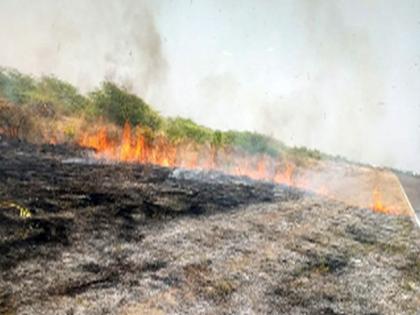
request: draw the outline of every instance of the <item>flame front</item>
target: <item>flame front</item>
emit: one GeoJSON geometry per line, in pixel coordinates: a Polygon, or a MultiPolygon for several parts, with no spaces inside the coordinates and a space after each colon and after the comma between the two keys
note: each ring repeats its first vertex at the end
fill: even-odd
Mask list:
{"type": "MultiPolygon", "coordinates": [[[[169,141],[165,136],[159,135],[152,140],[146,137],[139,128],[132,129],[129,123],[125,123],[120,140],[112,140],[109,136],[106,128],[100,128],[92,134],[85,134],[80,137],[78,142],[81,146],[95,149],[95,157],[113,161],[121,161],[134,163],[153,164],[168,167],[181,167],[189,169],[217,170],[234,176],[246,176],[253,179],[270,181],[315,192],[319,194],[334,198],[334,193],[327,188],[328,182],[316,180],[296,166],[293,162],[281,159],[275,159],[264,154],[250,156],[222,149],[218,150],[209,145],[199,145],[191,143],[181,143],[175,144],[169,141]]],[[[372,210],[390,214],[401,214],[396,207],[385,206],[380,190],[375,188],[372,193],[372,210]]]]}
{"type": "Polygon", "coordinates": [[[84,134],[79,140],[79,145],[95,149],[98,152],[103,152],[108,151],[111,147],[105,127],[101,128],[100,128],[98,132],[92,135],[84,134]]]}
{"type": "Polygon", "coordinates": [[[306,184],[303,179],[296,178],[296,169],[294,164],[290,162],[282,163],[272,158],[265,155],[260,155],[251,157],[242,155],[237,153],[227,152],[223,150],[219,151],[212,147],[203,145],[200,146],[189,143],[184,143],[176,145],[168,141],[166,137],[162,136],[157,136],[153,141],[146,139],[139,128],[136,128],[134,133],[129,123],[125,123],[120,140],[111,140],[108,135],[106,128],[99,128],[96,132],[89,134],[84,134],[78,139],[78,144],[84,147],[94,148],[96,157],[114,161],[119,161],[139,163],[147,163],[170,167],[181,167],[192,169],[218,170],[232,175],[241,176],[247,176],[254,179],[261,180],[269,180],[276,183],[305,188],[306,184]]]}
{"type": "Polygon", "coordinates": [[[79,138],[78,143],[81,146],[94,149],[96,153],[96,157],[114,161],[145,163],[155,164],[163,166],[176,166],[174,160],[176,153],[176,148],[172,146],[162,137],[155,139],[154,144],[148,144],[142,134],[138,134],[137,136],[133,136],[133,132],[130,124],[125,123],[120,141],[114,141],[109,138],[106,128],[101,128],[96,132],[92,134],[85,134],[79,138]]]}

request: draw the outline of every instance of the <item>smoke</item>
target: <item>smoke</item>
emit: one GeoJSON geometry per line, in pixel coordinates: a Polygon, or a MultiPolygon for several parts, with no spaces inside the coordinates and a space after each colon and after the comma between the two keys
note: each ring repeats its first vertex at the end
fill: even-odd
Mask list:
{"type": "Polygon", "coordinates": [[[385,54],[372,44],[369,32],[354,21],[351,25],[345,13],[346,8],[341,1],[300,0],[297,8],[303,18],[305,37],[305,57],[302,61],[302,68],[307,69],[305,82],[294,92],[272,101],[261,111],[260,128],[277,136],[293,144],[313,147],[334,154],[340,154],[354,160],[380,165],[415,169],[419,170],[420,165],[412,159],[409,162],[407,156],[420,153],[420,142],[404,143],[403,139],[419,133],[417,128],[409,119],[402,130],[401,125],[402,112],[399,106],[400,120],[396,120],[395,111],[387,99],[387,85],[384,78],[390,77],[380,59],[385,54]]]}
{"type": "Polygon", "coordinates": [[[232,129],[249,129],[255,127],[255,123],[254,116],[252,111],[248,111],[244,107],[244,103],[251,104],[251,96],[249,90],[246,94],[247,100],[244,99],[243,87],[239,81],[230,73],[215,73],[206,76],[198,82],[197,87],[198,96],[197,101],[201,102],[202,108],[195,118],[215,128],[232,129]],[[237,122],[239,115],[241,123],[239,126],[237,122]]]}
{"type": "MultiPolygon", "coordinates": [[[[420,150],[418,114],[419,110],[416,83],[420,82],[410,63],[419,59],[419,47],[414,44],[418,25],[415,9],[408,3],[396,12],[392,2],[372,1],[351,1],[302,0],[275,4],[262,3],[256,10],[246,4],[236,16],[236,7],[229,12],[229,5],[222,6],[230,20],[216,20],[227,34],[218,58],[213,56],[207,59],[216,69],[201,74],[201,79],[182,103],[193,103],[195,108],[184,112],[199,122],[221,129],[249,129],[272,135],[290,145],[305,146],[336,155],[341,155],[356,161],[420,172],[419,156],[420,150]],[[394,21],[390,24],[389,15],[394,15],[394,21]],[[272,12],[282,12],[273,17],[272,12]]],[[[206,30],[206,24],[202,29],[209,39],[218,34],[206,30]]]]}
{"type": "MultiPolygon", "coordinates": [[[[363,31],[352,29],[344,24],[344,20],[335,2],[303,1],[301,9],[303,14],[306,38],[306,60],[302,60],[304,67],[308,69],[306,82],[295,92],[286,96],[279,102],[275,102],[268,108],[262,121],[272,127],[275,133],[292,133],[293,142],[314,147],[319,146],[341,152],[349,146],[348,139],[352,139],[356,147],[363,134],[371,136],[373,131],[368,129],[381,113],[375,110],[374,102],[378,102],[382,83],[369,77],[369,73],[376,73],[376,67],[370,56],[370,46],[369,39],[363,31]]],[[[353,155],[357,148],[353,147],[351,151],[353,155]]]]}
{"type": "Polygon", "coordinates": [[[77,0],[73,1],[51,0],[30,1],[20,0],[6,1],[0,3],[0,17],[1,23],[0,34],[3,49],[0,50],[0,59],[3,65],[13,67],[24,72],[36,74],[53,74],[80,87],[85,91],[92,89],[105,79],[112,80],[148,99],[160,94],[160,90],[165,83],[168,67],[162,48],[162,42],[151,9],[145,1],[127,0],[120,1],[106,0],[95,0],[91,1],[77,0]]]}
{"type": "Polygon", "coordinates": [[[328,1],[324,0],[272,1],[245,1],[239,6],[235,1],[215,4],[211,1],[191,2],[158,2],[146,0],[73,0],[1,0],[0,5],[0,63],[26,73],[53,74],[78,86],[84,91],[92,90],[104,79],[113,80],[139,95],[166,114],[186,116],[213,128],[251,130],[269,134],[291,145],[306,146],[359,161],[420,172],[419,109],[418,95],[419,71],[411,68],[412,59],[420,64],[420,50],[418,44],[418,2],[411,0],[397,7],[392,1],[328,1]]]}

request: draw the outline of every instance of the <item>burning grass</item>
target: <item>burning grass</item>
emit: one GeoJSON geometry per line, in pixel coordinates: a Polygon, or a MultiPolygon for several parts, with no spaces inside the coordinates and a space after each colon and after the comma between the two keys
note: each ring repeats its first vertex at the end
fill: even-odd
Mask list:
{"type": "Polygon", "coordinates": [[[104,82],[102,86],[85,96],[80,94],[76,88],[65,82],[53,77],[34,78],[9,69],[0,69],[0,133],[16,138],[43,143],[76,143],[82,147],[94,149],[94,158],[116,162],[151,164],[168,167],[179,167],[194,170],[216,170],[232,175],[273,182],[299,188],[362,207],[369,207],[376,211],[384,213],[410,215],[402,201],[394,197],[390,199],[382,185],[371,183],[362,189],[362,182],[352,181],[354,171],[347,173],[339,162],[334,163],[329,156],[324,155],[317,151],[304,148],[289,148],[279,141],[257,133],[232,131],[222,132],[201,126],[188,119],[163,117],[139,97],[117,86],[111,82],[104,82]],[[364,198],[358,198],[361,190],[364,198]]]}
{"type": "Polygon", "coordinates": [[[244,176],[257,180],[262,180],[299,188],[351,204],[363,207],[368,207],[377,212],[396,215],[411,215],[409,207],[403,200],[396,177],[387,173],[364,167],[350,167],[346,164],[323,162],[308,158],[304,165],[284,154],[279,154],[277,158],[266,154],[246,154],[240,150],[226,147],[188,142],[172,142],[162,134],[152,138],[138,126],[133,129],[128,122],[124,126],[120,136],[111,138],[106,128],[102,127],[96,131],[84,133],[78,140],[80,146],[95,149],[94,158],[112,161],[147,164],[151,164],[173,168],[178,167],[194,170],[215,170],[235,176],[244,176]],[[381,189],[385,192],[392,191],[384,199],[381,189]]]}
{"type": "Polygon", "coordinates": [[[383,203],[382,199],[382,195],[380,191],[379,191],[377,187],[375,187],[372,193],[373,204],[371,206],[374,211],[388,213],[386,212],[390,212],[390,208],[389,210],[383,203]]]}

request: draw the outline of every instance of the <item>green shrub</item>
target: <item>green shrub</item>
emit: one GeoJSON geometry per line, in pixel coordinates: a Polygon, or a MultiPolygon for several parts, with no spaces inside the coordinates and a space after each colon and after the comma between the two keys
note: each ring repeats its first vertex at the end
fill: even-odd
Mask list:
{"type": "Polygon", "coordinates": [[[224,141],[224,136],[222,132],[218,130],[216,130],[215,132],[214,130],[211,141],[211,145],[215,147],[215,148],[219,148],[224,146],[223,139],[224,141]]]}
{"type": "Polygon", "coordinates": [[[282,151],[285,147],[282,143],[272,138],[258,133],[250,132],[226,131],[228,132],[223,133],[223,142],[225,145],[232,146],[246,153],[255,154],[267,154],[273,157],[277,157],[282,151]]]}
{"type": "Polygon", "coordinates": [[[86,107],[87,99],[81,95],[75,87],[70,84],[51,76],[47,76],[37,80],[27,75],[22,74],[15,70],[9,69],[0,69],[0,96],[9,101],[15,104],[21,105],[34,104],[48,104],[54,107],[54,111],[66,114],[72,114],[86,107]]]}
{"type": "Polygon", "coordinates": [[[21,105],[29,102],[30,98],[30,94],[36,89],[36,81],[31,77],[27,75],[22,74],[15,70],[11,69],[0,68],[0,96],[9,101],[13,103],[21,105]]]}
{"type": "Polygon", "coordinates": [[[165,127],[165,132],[169,139],[174,142],[187,140],[202,144],[202,143],[209,142],[212,140],[213,133],[211,129],[201,126],[195,123],[191,119],[175,118],[170,118],[166,120],[165,127]]]}
{"type": "Polygon", "coordinates": [[[41,78],[37,83],[35,88],[29,94],[30,99],[28,100],[32,103],[53,104],[56,111],[70,115],[78,112],[84,109],[87,105],[87,99],[79,93],[77,89],[73,86],[52,76],[47,76],[41,78]]]}
{"type": "Polygon", "coordinates": [[[309,149],[305,147],[292,147],[294,148],[289,148],[287,152],[290,157],[298,159],[304,159],[311,158],[317,160],[321,160],[324,156],[320,151],[316,150],[309,149]]]}
{"type": "Polygon", "coordinates": [[[91,102],[90,109],[91,114],[104,116],[110,121],[122,126],[127,120],[132,126],[140,125],[151,129],[155,131],[161,127],[162,123],[162,119],[159,114],[155,111],[140,98],[136,95],[132,94],[127,91],[120,88],[115,84],[111,82],[104,82],[101,88],[91,93],[90,98],[91,102]]]}

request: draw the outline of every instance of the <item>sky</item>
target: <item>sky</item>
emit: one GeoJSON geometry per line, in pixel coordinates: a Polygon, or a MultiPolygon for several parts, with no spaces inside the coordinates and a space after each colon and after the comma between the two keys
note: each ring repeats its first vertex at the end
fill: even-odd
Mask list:
{"type": "Polygon", "coordinates": [[[205,0],[121,0],[73,0],[0,0],[0,65],[14,68],[34,75],[53,74],[76,85],[84,92],[95,88],[105,79],[115,81],[143,97],[164,115],[189,117],[202,124],[224,130],[232,129],[258,131],[275,137],[289,145],[306,146],[362,162],[420,172],[420,40],[420,1],[372,0],[282,0],[271,1],[205,0]]]}

